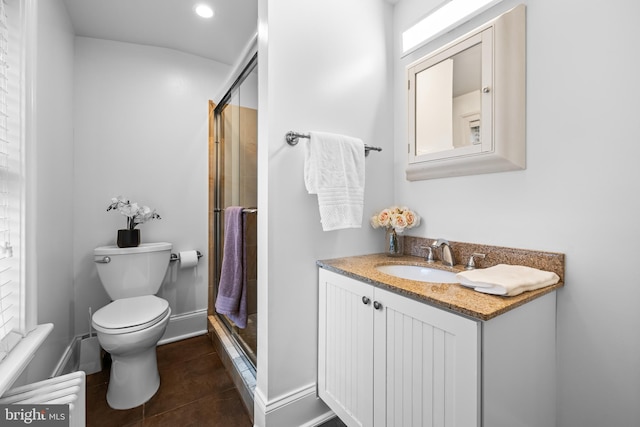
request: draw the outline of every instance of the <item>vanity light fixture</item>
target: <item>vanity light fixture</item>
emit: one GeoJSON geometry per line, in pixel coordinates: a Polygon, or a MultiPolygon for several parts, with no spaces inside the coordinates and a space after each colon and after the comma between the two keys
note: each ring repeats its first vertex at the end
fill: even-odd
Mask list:
{"type": "Polygon", "coordinates": [[[426,43],[443,34],[455,26],[459,25],[491,7],[502,0],[452,0],[444,3],[440,7],[428,15],[410,28],[403,32],[402,37],[402,47],[403,55],[417,47],[426,43]]]}
{"type": "Polygon", "coordinates": [[[212,18],[214,14],[214,13],[213,9],[209,6],[205,4],[198,4],[194,7],[194,12],[195,10],[196,14],[203,18],[212,18]]]}

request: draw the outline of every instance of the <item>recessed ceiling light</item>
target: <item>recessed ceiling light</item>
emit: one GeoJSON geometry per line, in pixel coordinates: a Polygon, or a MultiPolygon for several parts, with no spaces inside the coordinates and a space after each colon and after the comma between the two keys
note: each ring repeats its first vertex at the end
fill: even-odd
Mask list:
{"type": "Polygon", "coordinates": [[[194,9],[195,11],[200,17],[205,18],[209,18],[213,17],[214,13],[212,8],[209,6],[205,4],[197,4],[194,9]]]}

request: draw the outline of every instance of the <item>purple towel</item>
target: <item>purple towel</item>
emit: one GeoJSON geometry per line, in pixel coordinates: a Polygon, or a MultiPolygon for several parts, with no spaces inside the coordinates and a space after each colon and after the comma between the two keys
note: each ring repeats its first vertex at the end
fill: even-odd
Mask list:
{"type": "Polygon", "coordinates": [[[246,328],[247,320],[246,288],[244,279],[243,244],[243,220],[242,215],[243,207],[226,207],[224,211],[225,221],[225,230],[223,256],[220,281],[215,306],[218,313],[226,315],[240,328],[246,328]]]}

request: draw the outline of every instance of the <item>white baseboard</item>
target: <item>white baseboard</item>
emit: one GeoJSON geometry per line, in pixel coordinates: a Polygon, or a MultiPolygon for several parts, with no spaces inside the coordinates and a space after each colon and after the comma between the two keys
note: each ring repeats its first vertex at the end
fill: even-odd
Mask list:
{"type": "Polygon", "coordinates": [[[63,353],[58,363],[54,369],[50,377],[52,378],[80,370],[84,370],[87,375],[97,372],[101,370],[100,349],[96,335],[83,334],[75,336],[70,342],[63,353]]]}
{"type": "Polygon", "coordinates": [[[286,395],[282,395],[268,402],[259,387],[255,389],[254,426],[257,427],[296,426],[305,427],[309,427],[318,426],[336,416],[318,397],[316,391],[316,384],[314,383],[294,391],[286,395]]]}
{"type": "MultiPolygon", "coordinates": [[[[78,335],[73,338],[68,345],[62,355],[58,363],[51,374],[51,378],[60,376],[77,370],[79,366],[80,356],[80,343],[83,337],[84,336],[78,335]]],[[[86,337],[89,337],[87,333],[86,337]]]]}
{"type": "Polygon", "coordinates": [[[158,345],[162,345],[196,336],[207,334],[207,310],[205,309],[177,315],[172,315],[164,335],[159,342],[158,345]]]}

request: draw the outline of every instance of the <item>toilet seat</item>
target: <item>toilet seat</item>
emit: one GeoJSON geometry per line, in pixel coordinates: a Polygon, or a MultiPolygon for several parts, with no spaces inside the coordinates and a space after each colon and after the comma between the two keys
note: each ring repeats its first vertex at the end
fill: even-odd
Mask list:
{"type": "Polygon", "coordinates": [[[95,312],[92,318],[92,322],[93,326],[97,331],[108,334],[121,334],[139,331],[150,327],[163,320],[170,311],[168,302],[165,300],[154,295],[143,296],[119,299],[114,301],[95,312]]]}

